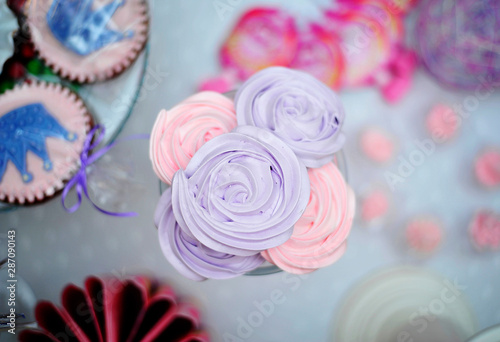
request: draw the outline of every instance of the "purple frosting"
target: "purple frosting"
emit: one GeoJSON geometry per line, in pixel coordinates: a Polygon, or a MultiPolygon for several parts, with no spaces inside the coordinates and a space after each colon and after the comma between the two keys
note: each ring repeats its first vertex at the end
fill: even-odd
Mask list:
{"type": "Polygon", "coordinates": [[[306,168],[286,143],[265,130],[250,126],[239,126],[233,132],[218,136],[204,144],[193,157],[185,169],[177,171],[172,181],[172,206],[174,215],[180,229],[188,236],[193,237],[209,248],[222,253],[243,256],[249,256],[284,243],[291,236],[294,224],[300,218],[308,203],[310,191],[309,180],[306,168]]]}
{"type": "Polygon", "coordinates": [[[250,125],[267,129],[286,142],[303,162],[308,167],[318,168],[332,161],[334,153],[341,149],[345,141],[345,137],[341,130],[345,115],[343,107],[338,97],[331,89],[315,78],[303,72],[281,67],[271,67],[258,72],[246,81],[240,88],[235,97],[235,106],[239,125],[250,125]]]}
{"type": "Polygon", "coordinates": [[[184,276],[193,280],[200,281],[208,278],[217,279],[225,279],[235,277],[250,271],[256,268],[262,264],[264,260],[258,253],[250,256],[237,256],[216,251],[205,246],[189,233],[189,231],[183,231],[178,224],[173,214],[171,201],[172,195],[171,189],[169,189],[162,194],[155,213],[155,223],[158,229],[160,244],[163,252],[168,261],[184,276]]]}

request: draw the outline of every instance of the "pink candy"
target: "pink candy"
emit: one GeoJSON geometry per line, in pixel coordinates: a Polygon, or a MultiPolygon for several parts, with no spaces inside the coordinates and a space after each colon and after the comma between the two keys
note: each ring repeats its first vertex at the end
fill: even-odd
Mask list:
{"type": "Polygon", "coordinates": [[[155,172],[160,179],[167,184],[171,184],[173,175],[177,170],[185,168],[196,151],[206,142],[217,136],[231,131],[236,125],[236,118],[233,101],[222,95],[214,92],[201,92],[190,97],[168,111],[162,110],[159,114],[153,128],[150,143],[150,158],[155,172]]]}
{"type": "Polygon", "coordinates": [[[308,273],[331,264],[338,260],[344,253],[346,249],[346,239],[350,231],[355,210],[355,200],[351,189],[347,186],[343,177],[335,164],[330,163],[320,168],[312,169],[308,171],[311,187],[309,203],[303,215],[295,225],[292,237],[282,245],[267,250],[261,253],[264,258],[287,272],[298,274],[308,273]]]}
{"type": "Polygon", "coordinates": [[[432,108],[426,119],[426,125],[427,129],[432,136],[437,138],[442,141],[446,141],[449,140],[456,135],[456,132],[458,128],[458,116],[450,107],[443,104],[438,104],[432,108]]]}
{"type": "Polygon", "coordinates": [[[389,161],[393,156],[395,148],[394,143],[390,136],[382,130],[376,128],[372,128],[364,131],[361,136],[360,143],[362,150],[366,156],[374,161],[382,163],[389,161]]]}
{"type": "Polygon", "coordinates": [[[443,237],[442,227],[433,219],[415,219],[409,223],[406,229],[406,237],[408,245],[417,252],[423,254],[430,254],[436,251],[440,245],[443,237]]]}
{"type": "Polygon", "coordinates": [[[475,173],[477,178],[480,183],[486,187],[496,187],[500,185],[500,150],[493,148],[485,151],[480,154],[477,159],[475,163],[475,173]]]}
{"type": "Polygon", "coordinates": [[[479,251],[490,250],[496,251],[500,249],[500,219],[499,215],[492,211],[484,210],[480,210],[474,217],[471,223],[470,230],[470,236],[474,245],[479,251]]]}

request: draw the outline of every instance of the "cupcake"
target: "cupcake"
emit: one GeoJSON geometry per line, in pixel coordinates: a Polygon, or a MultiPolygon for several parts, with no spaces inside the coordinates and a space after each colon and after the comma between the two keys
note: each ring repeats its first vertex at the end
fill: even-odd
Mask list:
{"type": "Polygon", "coordinates": [[[81,154],[86,136],[91,124],[91,118],[81,100],[76,95],[59,84],[40,83],[24,84],[13,89],[0,96],[0,201],[22,204],[38,202],[52,196],[64,187],[65,181],[69,180],[79,166],[81,154]]]}
{"type": "Polygon", "coordinates": [[[61,299],[62,307],[58,307],[53,303],[46,301],[39,302],[35,310],[35,315],[39,329],[29,329],[21,332],[19,338],[20,342],[65,340],[78,341],[155,341],[206,342],[210,340],[208,334],[200,329],[200,316],[197,309],[192,305],[180,302],[171,288],[143,276],[132,277],[128,279],[106,278],[100,278],[92,276],[86,279],[84,289],[72,284],[66,286],[62,292],[61,299]]]}
{"type": "Polygon", "coordinates": [[[30,1],[26,7],[27,21],[33,43],[42,59],[64,78],[81,83],[89,83],[113,78],[129,67],[138,56],[147,41],[149,21],[147,13],[147,4],[145,0],[111,0],[102,2],[90,0],[75,0],[71,1],[57,0],[30,1]]]}

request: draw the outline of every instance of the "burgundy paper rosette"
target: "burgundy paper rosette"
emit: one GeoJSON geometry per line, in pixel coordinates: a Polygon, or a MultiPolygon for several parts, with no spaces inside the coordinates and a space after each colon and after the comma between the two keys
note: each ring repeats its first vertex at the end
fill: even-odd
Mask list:
{"type": "Polygon", "coordinates": [[[23,342],[39,341],[90,341],[94,342],[137,341],[156,341],[199,342],[209,341],[209,335],[200,329],[200,318],[197,309],[192,305],[179,302],[171,288],[143,276],[139,276],[123,280],[115,278],[100,278],[92,276],[86,279],[84,289],[80,288],[72,284],[66,286],[62,293],[61,308],[48,301],[40,301],[35,310],[35,315],[39,328],[38,330],[25,330],[19,335],[19,340],[23,342]]]}

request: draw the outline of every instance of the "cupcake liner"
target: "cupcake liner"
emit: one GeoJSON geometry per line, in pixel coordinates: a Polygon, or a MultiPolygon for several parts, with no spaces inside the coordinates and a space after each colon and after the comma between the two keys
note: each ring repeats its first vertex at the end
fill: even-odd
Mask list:
{"type": "Polygon", "coordinates": [[[66,286],[62,293],[62,309],[47,301],[39,302],[34,313],[40,330],[25,330],[19,335],[19,340],[24,342],[37,341],[54,341],[66,338],[75,341],[184,341],[192,341],[203,342],[210,341],[207,333],[200,330],[200,316],[197,309],[190,304],[179,302],[171,288],[160,284],[144,276],[138,276],[123,280],[115,278],[100,278],[92,276],[86,279],[84,289],[80,288],[72,284],[66,286]]]}
{"type": "Polygon", "coordinates": [[[123,72],[135,61],[146,44],[149,25],[147,1],[143,0],[118,0],[112,1],[96,9],[92,7],[92,0],[79,0],[77,5],[73,5],[68,2],[53,6],[54,1],[60,2],[60,0],[41,0],[27,4],[25,8],[30,35],[36,50],[42,59],[58,74],[64,78],[81,83],[91,83],[105,80],[115,77],[123,72]],[[84,23],[75,24],[75,31],[82,27],[92,29],[88,22],[96,12],[104,12],[111,16],[104,28],[99,28],[104,32],[92,42],[70,43],[77,40],[83,36],[77,31],[72,34],[71,25],[67,32],[57,26],[59,23],[49,25],[47,18],[48,14],[58,15],[60,21],[64,21],[71,14],[71,10],[78,11],[79,16],[75,18],[74,22],[79,20],[84,23]],[[57,32],[61,36],[68,34],[72,39],[57,38],[53,32],[57,32]],[[84,17],[85,8],[87,8],[89,18],[84,17]],[[72,9],[71,6],[80,6],[84,9],[72,9]],[[109,44],[101,43],[105,39],[110,39],[109,44]],[[52,31],[51,25],[60,29],[52,31]],[[57,12],[57,6],[64,8],[57,12]],[[98,44],[103,44],[100,48],[98,44]]]}
{"type": "Polygon", "coordinates": [[[38,202],[52,196],[64,187],[65,181],[69,180],[80,165],[80,156],[87,133],[90,129],[92,120],[82,100],[74,93],[58,84],[39,82],[20,85],[0,96],[0,201],[21,204],[38,202]]]}

